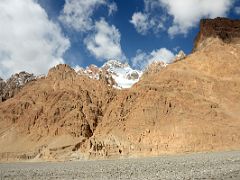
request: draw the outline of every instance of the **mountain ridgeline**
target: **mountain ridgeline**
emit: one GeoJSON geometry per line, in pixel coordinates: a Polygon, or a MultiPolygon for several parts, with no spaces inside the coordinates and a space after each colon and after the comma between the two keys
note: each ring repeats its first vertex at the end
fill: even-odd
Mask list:
{"type": "MultiPolygon", "coordinates": [[[[46,77],[38,78],[28,83],[15,95],[0,104],[0,160],[5,161],[28,160],[45,160],[49,161],[130,157],[155,156],[163,154],[231,150],[240,150],[240,59],[239,20],[217,18],[212,20],[201,20],[199,34],[196,39],[193,53],[175,60],[172,64],[167,65],[157,62],[153,63],[144,73],[130,69],[127,65],[123,67],[124,71],[120,71],[113,62],[100,69],[94,66],[87,69],[81,69],[77,72],[67,65],[59,65],[51,69],[46,77]],[[126,77],[135,84],[130,88],[122,89],[117,82],[124,84],[126,77]]],[[[0,87],[5,86],[0,80],[0,87]]]]}

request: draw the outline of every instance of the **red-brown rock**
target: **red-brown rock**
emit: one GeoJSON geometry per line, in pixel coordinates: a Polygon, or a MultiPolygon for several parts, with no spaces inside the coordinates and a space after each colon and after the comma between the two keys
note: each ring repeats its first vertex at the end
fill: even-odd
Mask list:
{"type": "Polygon", "coordinates": [[[219,18],[211,19],[202,19],[200,22],[200,31],[197,36],[195,40],[193,52],[205,46],[205,41],[209,38],[218,38],[222,40],[223,42],[228,43],[232,43],[236,42],[239,37],[240,39],[240,20],[232,20],[227,18],[223,18],[217,17],[219,18]]]}

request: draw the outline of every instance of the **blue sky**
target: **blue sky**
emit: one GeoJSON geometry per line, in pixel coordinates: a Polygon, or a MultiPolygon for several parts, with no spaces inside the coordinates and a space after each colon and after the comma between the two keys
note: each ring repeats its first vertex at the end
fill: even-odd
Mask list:
{"type": "MultiPolygon", "coordinates": [[[[138,0],[132,0],[128,1],[120,0],[113,1],[117,4],[118,10],[112,16],[108,16],[106,8],[100,8],[96,11],[94,16],[94,20],[98,20],[102,17],[106,18],[105,20],[110,24],[115,26],[120,31],[121,35],[121,46],[123,51],[127,57],[130,64],[132,63],[130,59],[135,56],[138,49],[144,50],[142,51],[146,52],[150,52],[156,49],[162,48],[166,48],[173,51],[175,53],[176,48],[184,50],[184,52],[189,53],[191,52],[193,41],[199,28],[195,28],[190,31],[187,36],[181,35],[175,36],[174,38],[170,38],[167,32],[163,31],[156,34],[150,32],[145,35],[139,34],[134,27],[130,22],[131,19],[134,12],[144,10],[144,1],[138,0]]],[[[71,46],[64,56],[65,61],[70,64],[74,66],[75,65],[86,66],[92,64],[102,65],[103,61],[99,61],[92,55],[88,52],[83,44],[84,35],[71,29],[67,28],[60,22],[62,28],[65,35],[69,37],[71,41],[71,46]]],[[[54,21],[58,21],[58,18],[64,6],[65,0],[40,0],[39,2],[48,14],[50,19],[54,21]]]]}
{"type": "Polygon", "coordinates": [[[237,19],[240,15],[240,4],[239,0],[164,0],[54,0],[26,0],[22,1],[14,0],[2,0],[0,3],[0,17],[3,21],[1,27],[5,27],[0,32],[1,43],[0,44],[0,77],[6,77],[13,73],[24,70],[38,74],[45,74],[50,67],[59,63],[66,63],[71,65],[72,67],[81,66],[85,67],[91,64],[95,64],[100,66],[109,59],[116,59],[130,62],[128,63],[136,68],[143,68],[154,60],[161,60],[168,63],[171,59],[179,50],[183,50],[187,55],[191,52],[194,39],[198,31],[198,26],[200,18],[213,18],[221,16],[237,19]],[[14,37],[16,40],[9,40],[8,37],[14,37]],[[10,7],[14,7],[16,11],[12,12],[10,7]],[[9,30],[10,27],[18,30],[9,30]],[[18,49],[14,46],[19,43],[18,49]]]}

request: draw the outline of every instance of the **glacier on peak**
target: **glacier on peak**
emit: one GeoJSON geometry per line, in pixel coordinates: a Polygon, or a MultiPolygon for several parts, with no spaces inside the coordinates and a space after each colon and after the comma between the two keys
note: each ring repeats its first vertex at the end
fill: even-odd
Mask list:
{"type": "Polygon", "coordinates": [[[139,80],[143,73],[142,71],[133,69],[130,67],[128,63],[115,60],[112,59],[103,64],[100,68],[95,65],[91,65],[85,68],[78,67],[74,70],[80,75],[87,75],[89,78],[98,80],[104,78],[105,81],[110,85],[118,89],[122,89],[129,88],[134,84],[139,81],[139,80]]]}
{"type": "MultiPolygon", "coordinates": [[[[143,74],[147,74],[151,73],[150,70],[152,73],[160,71],[163,67],[164,68],[169,64],[167,64],[162,61],[155,61],[150,64],[143,70],[134,69],[126,62],[122,62],[118,60],[112,59],[111,59],[106,62],[100,67],[98,67],[95,65],[91,65],[85,68],[79,67],[75,68],[75,71],[80,75],[85,75],[92,79],[97,79],[95,80],[104,79],[110,85],[118,89],[122,89],[131,88],[134,84],[138,82],[143,74]]],[[[181,50],[175,57],[172,62],[176,62],[181,60],[185,58],[186,57],[185,53],[181,50]]]]}
{"type": "Polygon", "coordinates": [[[132,69],[127,62],[123,63],[117,60],[108,60],[102,67],[102,68],[107,70],[112,76],[116,83],[117,84],[113,86],[120,89],[129,88],[134,84],[139,81],[140,77],[141,77],[143,72],[138,70],[132,69]]]}

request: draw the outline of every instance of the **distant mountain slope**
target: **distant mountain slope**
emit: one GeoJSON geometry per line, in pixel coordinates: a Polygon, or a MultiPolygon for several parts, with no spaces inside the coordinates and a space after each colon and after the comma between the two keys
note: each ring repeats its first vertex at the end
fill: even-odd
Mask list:
{"type": "Polygon", "coordinates": [[[32,74],[30,74],[26,72],[21,72],[13,75],[8,79],[5,82],[1,77],[0,80],[0,102],[4,101],[12,97],[19,92],[21,88],[27,84],[27,83],[36,79],[36,77],[32,74]]]}
{"type": "Polygon", "coordinates": [[[115,155],[121,152],[121,155],[158,155],[162,153],[192,152],[203,151],[239,149],[240,131],[240,72],[239,68],[240,47],[237,45],[231,45],[225,44],[218,40],[214,41],[210,45],[183,60],[168,66],[158,73],[148,75],[127,92],[120,93],[111,103],[106,113],[102,122],[97,128],[93,136],[90,140],[94,146],[89,151],[97,156],[100,152],[102,156],[109,154],[115,155]],[[105,145],[98,151],[94,151],[95,147],[105,145]],[[112,147],[116,147],[114,152],[112,147]]]}
{"type": "MultiPolygon", "coordinates": [[[[133,71],[126,65],[113,61],[104,65],[101,69],[93,66],[77,73],[67,65],[60,65],[51,69],[47,76],[31,82],[24,86],[18,94],[4,102],[0,103],[0,154],[1,160],[25,160],[29,159],[38,160],[73,160],[85,158],[104,158],[150,156],[163,154],[208,151],[231,150],[240,149],[240,56],[240,41],[231,34],[234,41],[226,42],[219,36],[209,35],[203,41],[197,40],[201,45],[189,56],[179,59],[172,64],[166,65],[159,63],[152,64],[135,85],[130,88],[120,90],[111,86],[116,86],[117,79],[113,76],[124,77],[133,71]],[[108,75],[113,78],[108,79],[108,75]]],[[[229,23],[223,23],[223,29],[227,29],[229,23]]]]}

